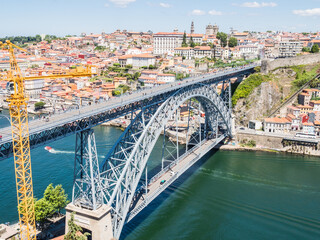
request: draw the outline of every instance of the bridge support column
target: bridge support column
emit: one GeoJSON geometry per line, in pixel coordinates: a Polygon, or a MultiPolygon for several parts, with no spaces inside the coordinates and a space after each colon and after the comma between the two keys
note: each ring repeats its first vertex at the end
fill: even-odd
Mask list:
{"type": "Polygon", "coordinates": [[[106,205],[102,205],[99,209],[95,210],[91,210],[76,206],[71,203],[66,206],[66,226],[65,230],[67,234],[69,229],[68,226],[68,222],[71,218],[71,214],[74,213],[75,215],[74,220],[75,224],[79,225],[85,232],[89,232],[91,235],[90,239],[95,240],[110,240],[114,239],[112,229],[111,214],[110,212],[111,208],[106,205]]]}
{"type": "Polygon", "coordinates": [[[75,223],[83,228],[85,232],[89,231],[93,240],[109,240],[113,238],[113,235],[110,210],[111,208],[103,204],[103,200],[97,152],[94,133],[92,129],[88,129],[77,133],[76,138],[74,173],[74,182],[72,196],[72,203],[68,204],[66,208],[66,234],[68,231],[68,222],[71,217],[71,213],[75,212],[75,223]]]}

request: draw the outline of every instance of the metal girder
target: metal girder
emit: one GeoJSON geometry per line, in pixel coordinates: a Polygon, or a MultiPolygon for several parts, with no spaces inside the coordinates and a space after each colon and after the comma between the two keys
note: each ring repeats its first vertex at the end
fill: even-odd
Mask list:
{"type": "MultiPolygon", "coordinates": [[[[53,141],[63,138],[84,130],[89,129],[95,126],[99,125],[103,123],[127,114],[133,111],[136,111],[146,106],[158,103],[162,103],[172,95],[176,91],[172,90],[152,97],[147,96],[142,100],[138,101],[128,104],[124,104],[123,106],[95,114],[91,116],[80,119],[70,119],[70,122],[62,124],[58,124],[49,129],[41,130],[43,131],[33,132],[30,130],[30,148],[32,149],[53,141]]],[[[249,74],[253,72],[253,68],[243,69],[236,72],[227,74],[222,76],[212,76],[212,78],[202,80],[201,83],[207,85],[211,85],[233,77],[235,77],[246,74],[249,74]]],[[[12,156],[12,141],[2,141],[0,144],[0,159],[4,159],[12,156]]],[[[201,79],[199,77],[199,82],[201,79]]]]}
{"type": "Polygon", "coordinates": [[[92,129],[79,132],[76,135],[75,159],[74,166],[74,181],[72,195],[72,203],[76,206],[94,210],[98,209],[103,203],[101,188],[100,174],[94,133],[92,129]]]}
{"type": "MultiPolygon", "coordinates": [[[[227,134],[231,136],[231,113],[221,97],[216,93],[215,89],[207,85],[199,84],[195,84],[183,88],[179,90],[159,106],[159,104],[152,107],[144,108],[122,135],[116,144],[112,149],[103,163],[101,170],[101,177],[104,199],[108,205],[112,207],[112,215],[113,233],[116,238],[119,238],[123,226],[132,200],[139,181],[151,152],[163,128],[179,106],[189,99],[195,97],[203,99],[216,109],[215,111],[220,117],[226,127],[227,134]],[[135,148],[128,148],[124,147],[130,141],[135,148]]],[[[214,120],[219,124],[219,118],[214,120]]],[[[206,112],[207,116],[212,113],[206,112]]]]}

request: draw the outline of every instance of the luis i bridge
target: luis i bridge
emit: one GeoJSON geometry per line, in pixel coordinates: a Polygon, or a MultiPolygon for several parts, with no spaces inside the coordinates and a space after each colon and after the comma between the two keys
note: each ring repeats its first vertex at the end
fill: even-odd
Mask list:
{"type": "MultiPolygon", "coordinates": [[[[68,221],[72,212],[76,212],[75,219],[76,223],[91,233],[92,239],[99,240],[119,239],[124,225],[130,221],[190,167],[219,143],[232,135],[232,111],[231,104],[232,88],[231,79],[237,79],[238,83],[246,76],[254,72],[255,65],[249,65],[231,70],[189,78],[182,81],[150,88],[113,98],[106,102],[51,116],[49,123],[36,120],[29,121],[30,147],[35,148],[76,133],[74,172],[74,180],[72,196],[72,201],[66,208],[66,221],[68,221]],[[106,156],[103,162],[99,166],[93,127],[122,116],[130,117],[131,122],[106,156]],[[159,161],[160,171],[153,176],[148,176],[148,163],[150,155],[161,133],[163,136],[162,157],[159,161]],[[182,111],[187,113],[183,125],[178,123],[182,111]],[[178,144],[183,135],[185,145],[178,144]]],[[[12,156],[12,144],[11,127],[0,129],[3,139],[0,145],[0,160],[12,156]]],[[[68,227],[66,223],[66,232],[68,227]]]]}

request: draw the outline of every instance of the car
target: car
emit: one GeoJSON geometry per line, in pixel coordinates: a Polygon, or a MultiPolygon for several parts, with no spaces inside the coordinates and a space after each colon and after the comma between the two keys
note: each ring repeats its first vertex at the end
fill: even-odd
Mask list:
{"type": "Polygon", "coordinates": [[[161,180],[160,185],[163,185],[166,181],[167,180],[161,180]]]}
{"type": "Polygon", "coordinates": [[[245,130],[245,128],[243,127],[238,128],[241,130],[245,130]]]}

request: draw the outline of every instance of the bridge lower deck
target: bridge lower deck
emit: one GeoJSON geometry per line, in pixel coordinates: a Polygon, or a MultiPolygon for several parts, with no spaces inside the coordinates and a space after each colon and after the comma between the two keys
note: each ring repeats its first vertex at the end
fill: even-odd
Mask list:
{"type": "Polygon", "coordinates": [[[173,162],[157,174],[149,181],[147,191],[143,190],[144,192],[135,202],[135,206],[129,213],[127,219],[127,223],[131,220],[140,212],[152,201],[170,185],[177,179],[196,162],[200,159],[212,149],[227,136],[223,135],[216,139],[205,140],[200,144],[197,145],[189,151],[184,154],[178,159],[173,162]],[[162,184],[159,184],[163,181],[166,181],[162,184]]]}

